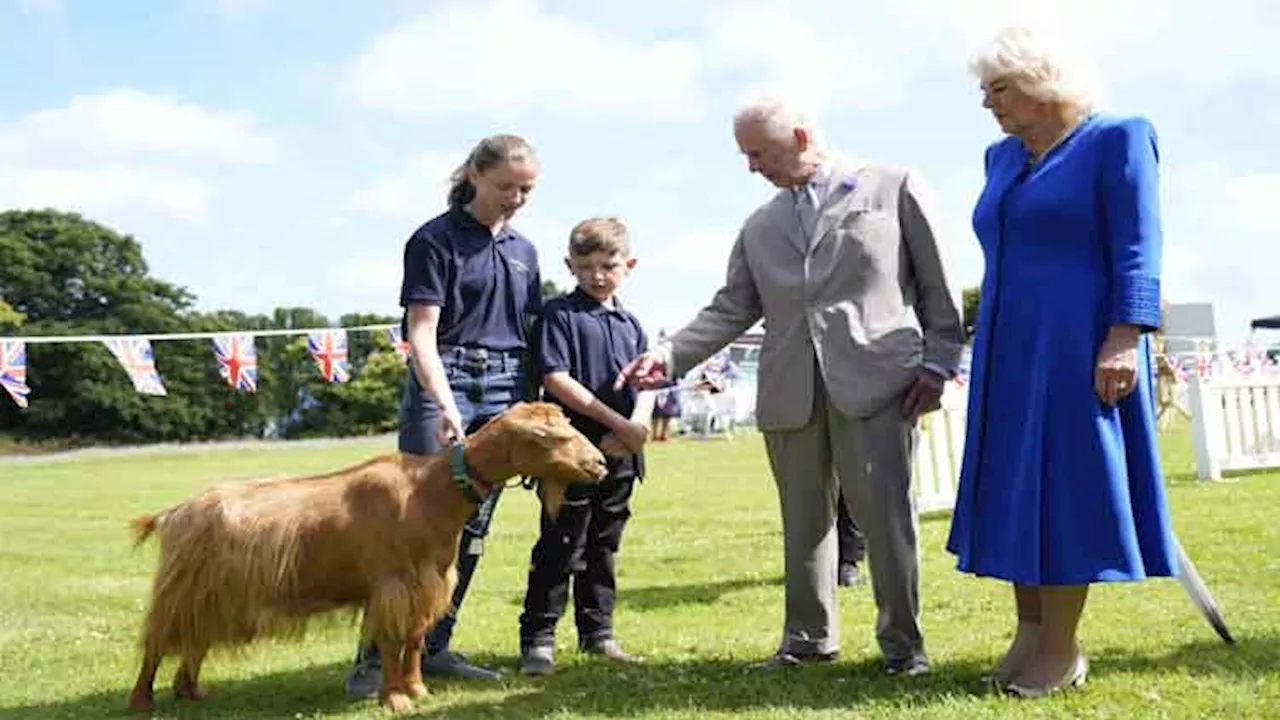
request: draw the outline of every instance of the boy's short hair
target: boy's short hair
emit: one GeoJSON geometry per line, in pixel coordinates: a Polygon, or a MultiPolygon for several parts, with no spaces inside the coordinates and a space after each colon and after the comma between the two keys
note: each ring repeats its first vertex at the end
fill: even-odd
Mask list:
{"type": "Polygon", "coordinates": [[[600,252],[630,256],[630,248],[627,228],[621,220],[615,217],[601,218],[597,217],[580,221],[570,233],[569,251],[570,257],[581,257],[600,252]]]}

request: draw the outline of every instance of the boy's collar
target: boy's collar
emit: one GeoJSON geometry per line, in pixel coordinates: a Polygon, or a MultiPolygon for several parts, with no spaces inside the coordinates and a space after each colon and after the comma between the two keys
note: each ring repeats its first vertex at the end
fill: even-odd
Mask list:
{"type": "Polygon", "coordinates": [[[616,292],[610,299],[609,304],[604,303],[589,294],[580,285],[575,287],[571,295],[575,300],[588,306],[591,310],[605,312],[622,310],[622,304],[616,292]]]}

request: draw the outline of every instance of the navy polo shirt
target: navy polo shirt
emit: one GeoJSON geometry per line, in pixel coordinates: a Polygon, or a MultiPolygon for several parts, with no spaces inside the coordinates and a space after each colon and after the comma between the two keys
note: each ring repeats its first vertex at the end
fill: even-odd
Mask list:
{"type": "MultiPolygon", "coordinates": [[[[537,315],[542,309],[541,280],[536,249],[531,242],[509,226],[505,226],[495,235],[462,208],[455,207],[422,225],[407,242],[404,253],[404,271],[400,299],[402,308],[419,303],[442,308],[436,337],[439,345],[485,348],[491,350],[520,350],[529,348],[526,315],[537,315]]],[[[408,340],[407,309],[401,322],[404,335],[408,340]]]]}
{"type": "MultiPolygon", "coordinates": [[[[566,372],[608,406],[625,417],[630,417],[636,402],[636,390],[628,385],[616,392],[612,386],[623,365],[648,349],[647,337],[637,318],[623,308],[616,297],[611,310],[578,287],[572,292],[547,302],[540,324],[540,377],[559,371],[566,372]]],[[[565,411],[572,424],[597,445],[608,432],[607,427],[565,406],[565,411]]],[[[635,455],[620,461],[610,458],[610,474],[614,477],[639,477],[643,475],[643,456],[635,455]]],[[[546,393],[546,400],[563,405],[552,393],[546,393]]]]}

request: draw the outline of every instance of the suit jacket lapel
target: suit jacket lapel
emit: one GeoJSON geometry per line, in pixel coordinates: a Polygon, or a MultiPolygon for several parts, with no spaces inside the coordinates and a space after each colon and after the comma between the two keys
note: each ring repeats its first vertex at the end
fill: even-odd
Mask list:
{"type": "Polygon", "coordinates": [[[817,222],[814,231],[813,242],[808,244],[808,252],[812,253],[817,246],[830,232],[846,211],[847,206],[846,199],[857,191],[860,165],[846,161],[832,162],[831,182],[832,186],[828,191],[825,199],[819,209],[817,222]]]}
{"type": "Polygon", "coordinates": [[[791,191],[784,189],[779,191],[771,202],[772,207],[770,213],[771,218],[786,236],[788,241],[803,258],[808,242],[799,223],[791,191]]]}

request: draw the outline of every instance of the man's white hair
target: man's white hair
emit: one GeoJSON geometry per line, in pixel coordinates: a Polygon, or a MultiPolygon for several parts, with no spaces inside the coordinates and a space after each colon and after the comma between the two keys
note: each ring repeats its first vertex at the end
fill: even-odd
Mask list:
{"type": "Polygon", "coordinates": [[[786,101],[778,98],[767,97],[751,101],[741,107],[734,115],[734,127],[745,124],[762,124],[769,136],[781,140],[792,138],[795,128],[803,128],[809,132],[811,146],[820,146],[818,131],[812,119],[805,113],[786,101]]]}
{"type": "Polygon", "coordinates": [[[1043,101],[1061,103],[1082,111],[1092,110],[1097,100],[1097,88],[1089,68],[1083,63],[1070,58],[1063,48],[1051,44],[1042,36],[1026,27],[1016,26],[1003,29],[984,47],[973,56],[968,68],[983,84],[1001,77],[1009,77],[1026,93],[1043,101]]]}

